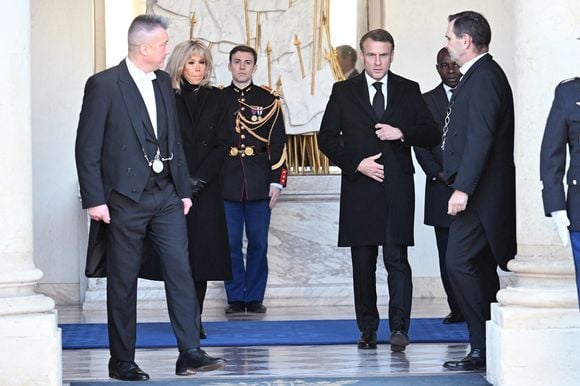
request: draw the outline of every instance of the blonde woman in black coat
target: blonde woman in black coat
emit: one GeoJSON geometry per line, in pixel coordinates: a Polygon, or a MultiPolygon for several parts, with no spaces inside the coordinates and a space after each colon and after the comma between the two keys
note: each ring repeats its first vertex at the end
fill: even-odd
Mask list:
{"type": "MultiPolygon", "coordinates": [[[[210,78],[212,70],[212,59],[211,52],[205,44],[197,40],[187,40],[175,46],[168,60],[166,71],[170,74],[175,95],[178,115],[185,154],[190,175],[193,193],[193,206],[187,218],[190,260],[201,314],[207,287],[207,281],[216,281],[231,280],[231,264],[221,188],[218,176],[226,155],[227,135],[224,112],[224,101],[221,90],[210,85],[210,78]]],[[[207,336],[202,326],[200,334],[203,339],[207,336]]]]}

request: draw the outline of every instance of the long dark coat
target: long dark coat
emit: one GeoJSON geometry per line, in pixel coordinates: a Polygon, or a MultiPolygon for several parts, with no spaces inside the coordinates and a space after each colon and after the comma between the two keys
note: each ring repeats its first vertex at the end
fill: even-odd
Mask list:
{"type": "MultiPolygon", "coordinates": [[[[424,224],[439,227],[449,227],[453,217],[447,214],[448,202],[453,190],[446,183],[438,179],[438,174],[443,171],[443,153],[440,144],[430,148],[422,148],[418,147],[414,148],[416,158],[426,175],[425,190],[424,215],[424,224]]],[[[423,94],[424,99],[441,133],[444,125],[444,121],[448,105],[448,100],[442,83],[433,89],[423,94]]]]}
{"type": "Polygon", "coordinates": [[[175,93],[178,118],[180,123],[184,150],[190,175],[206,181],[207,185],[193,200],[193,205],[187,217],[189,244],[190,262],[195,280],[232,280],[231,263],[222,192],[219,176],[220,171],[227,153],[226,149],[228,134],[225,117],[224,96],[221,90],[211,87],[200,87],[198,91],[194,91],[189,87],[182,87],[181,93],[175,93]],[[194,98],[193,93],[198,93],[194,98]]]}
{"type": "Polygon", "coordinates": [[[463,76],[451,100],[451,117],[444,150],[444,173],[452,183],[452,187],[468,194],[469,198],[467,208],[475,211],[483,227],[494,258],[502,269],[507,270],[507,262],[514,258],[517,250],[516,241],[516,213],[514,147],[514,118],[513,95],[506,76],[498,64],[487,54],[475,62],[463,76]]]}
{"type": "Polygon", "coordinates": [[[387,123],[399,128],[404,133],[404,141],[380,141],[375,134],[377,120],[369,99],[367,82],[363,71],[359,76],[335,84],[323,117],[318,141],[321,151],[342,169],[338,246],[369,246],[385,244],[387,222],[391,241],[399,245],[413,245],[414,201],[413,163],[411,156],[411,146],[435,146],[440,138],[436,125],[422,98],[418,84],[389,72],[387,88],[387,108],[380,122],[387,123]],[[385,169],[385,182],[380,183],[356,171],[359,164],[363,159],[382,152],[382,156],[376,161],[383,164],[385,169]],[[341,131],[344,145],[339,141],[341,131]]]}

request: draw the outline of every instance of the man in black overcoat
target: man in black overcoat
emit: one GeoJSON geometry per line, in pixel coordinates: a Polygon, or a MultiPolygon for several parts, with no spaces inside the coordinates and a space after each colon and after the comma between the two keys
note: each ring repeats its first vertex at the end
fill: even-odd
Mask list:
{"type": "Polygon", "coordinates": [[[394,43],[392,36],[386,30],[378,29],[367,33],[360,40],[361,58],[364,64],[364,72],[351,79],[335,83],[324,114],[319,135],[319,145],[322,152],[342,170],[338,246],[351,248],[355,306],[358,327],[362,333],[357,346],[362,349],[376,349],[376,334],[379,324],[375,273],[379,246],[383,247],[383,258],[388,274],[389,300],[389,324],[391,332],[391,350],[403,352],[408,344],[408,331],[410,320],[412,293],[411,269],[408,261],[407,246],[413,245],[414,199],[413,163],[411,156],[411,146],[434,146],[440,141],[437,127],[421,96],[419,85],[389,71],[393,57],[394,43]],[[339,139],[342,131],[343,145],[339,139]]]}
{"type": "Polygon", "coordinates": [[[495,300],[499,287],[498,266],[507,271],[507,264],[516,254],[516,221],[514,143],[514,112],[512,91],[504,72],[488,52],[492,32],[487,21],[480,13],[467,11],[449,16],[445,45],[452,59],[459,65],[462,76],[450,102],[448,124],[443,128],[442,146],[444,153],[444,177],[453,190],[448,205],[448,213],[455,217],[450,228],[447,252],[447,270],[460,307],[469,328],[471,349],[467,356],[461,360],[445,362],[444,366],[451,370],[483,370],[486,363],[486,345],[485,324],[490,318],[490,306],[495,300]]]}
{"type": "Polygon", "coordinates": [[[170,318],[177,340],[179,355],[176,365],[176,375],[187,375],[225,367],[224,359],[209,357],[199,346],[199,314],[189,262],[185,217],[191,206],[191,188],[181,142],[170,78],[167,73],[157,70],[162,66],[167,53],[168,36],[164,18],[152,15],[140,15],[132,23],[128,32],[129,49],[127,58],[118,65],[90,77],[86,84],[77,133],[75,152],[83,208],[87,209],[91,219],[90,240],[87,265],[89,271],[98,266],[92,258],[106,256],[106,268],[90,273],[97,276],[107,272],[107,308],[110,351],[109,376],[119,380],[140,381],[149,379],[149,375],[141,370],[135,361],[137,281],[142,261],[143,239],[148,236],[160,259],[165,285],[170,318]]]}
{"type": "MultiPolygon", "coordinates": [[[[452,219],[447,213],[447,207],[452,191],[445,180],[443,173],[443,153],[439,144],[430,148],[414,148],[416,158],[426,175],[424,213],[424,223],[434,227],[436,238],[439,260],[440,273],[450,312],[443,320],[444,324],[463,322],[464,320],[449,280],[446,267],[446,254],[449,229],[452,219]]],[[[456,63],[452,61],[446,48],[442,48],[437,54],[437,61],[436,68],[442,81],[437,87],[423,94],[424,99],[440,130],[442,131],[446,114],[451,97],[460,77],[459,68],[456,63]]]]}

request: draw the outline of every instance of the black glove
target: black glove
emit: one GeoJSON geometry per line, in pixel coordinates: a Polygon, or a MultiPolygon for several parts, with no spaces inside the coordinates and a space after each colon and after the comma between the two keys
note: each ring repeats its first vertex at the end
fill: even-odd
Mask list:
{"type": "Polygon", "coordinates": [[[197,197],[202,190],[204,189],[208,182],[200,178],[194,176],[190,176],[189,179],[191,185],[193,197],[197,197]]]}

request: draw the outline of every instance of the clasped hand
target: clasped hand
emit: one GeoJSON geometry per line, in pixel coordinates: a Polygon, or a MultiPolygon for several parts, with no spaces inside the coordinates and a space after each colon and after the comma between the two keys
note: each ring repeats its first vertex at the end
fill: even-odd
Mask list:
{"type": "Polygon", "coordinates": [[[378,152],[378,154],[368,157],[362,160],[358,165],[357,170],[361,173],[378,182],[382,182],[384,178],[384,166],[374,161],[377,159],[383,154],[378,152]]]}
{"type": "Polygon", "coordinates": [[[377,130],[375,132],[378,138],[383,141],[386,140],[390,141],[399,140],[403,140],[403,134],[401,130],[388,124],[382,123],[378,123],[374,126],[377,130]]]}

